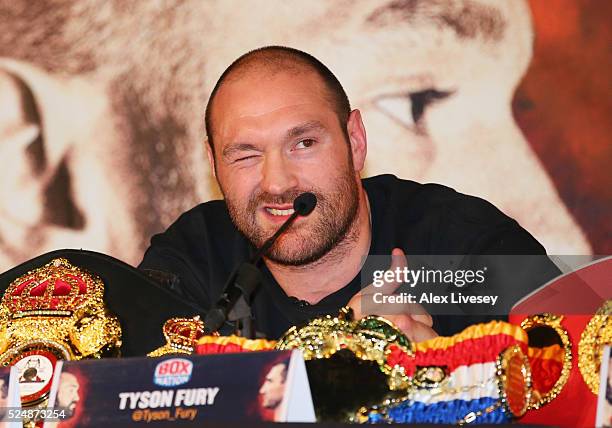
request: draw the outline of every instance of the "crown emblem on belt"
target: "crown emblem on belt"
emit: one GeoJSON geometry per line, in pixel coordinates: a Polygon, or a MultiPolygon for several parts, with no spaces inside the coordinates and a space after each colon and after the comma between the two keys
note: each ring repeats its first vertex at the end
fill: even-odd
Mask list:
{"type": "Polygon", "coordinates": [[[40,268],[30,272],[10,284],[3,297],[2,304],[9,312],[13,319],[31,316],[70,316],[75,310],[88,304],[102,304],[104,287],[100,279],[70,264],[66,259],[58,258],[40,268]]]}
{"type": "Polygon", "coordinates": [[[108,312],[103,301],[104,285],[101,279],[63,258],[57,258],[43,266],[29,272],[14,280],[5,291],[0,304],[0,364],[7,366],[16,366],[20,374],[20,385],[22,404],[27,407],[44,403],[48,394],[56,360],[76,360],[117,355],[121,344],[121,329],[117,318],[108,312]],[[36,376],[37,382],[29,381],[33,372],[36,376]]]}
{"type": "Polygon", "coordinates": [[[170,354],[192,354],[194,350],[194,344],[204,333],[204,324],[198,315],[192,318],[172,318],[166,321],[163,327],[163,333],[167,343],[161,347],[148,354],[148,356],[155,357],[170,354]]]}

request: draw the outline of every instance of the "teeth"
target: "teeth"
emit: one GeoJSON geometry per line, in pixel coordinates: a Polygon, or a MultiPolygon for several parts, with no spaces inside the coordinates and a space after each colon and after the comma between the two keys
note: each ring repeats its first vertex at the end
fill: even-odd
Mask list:
{"type": "Polygon", "coordinates": [[[267,211],[271,214],[277,216],[286,216],[291,215],[294,213],[294,209],[279,210],[279,209],[266,208],[267,211]]]}

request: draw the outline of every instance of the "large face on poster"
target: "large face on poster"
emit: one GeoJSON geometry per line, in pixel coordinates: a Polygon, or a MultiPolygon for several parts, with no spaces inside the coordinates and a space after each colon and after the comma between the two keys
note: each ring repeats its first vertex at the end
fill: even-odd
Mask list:
{"type": "MultiPolygon", "coordinates": [[[[588,200],[592,209],[581,207],[583,218],[576,218],[578,198],[564,200],[556,183],[568,183],[546,171],[564,175],[570,170],[540,159],[514,119],[511,106],[513,96],[532,59],[533,26],[529,5],[523,1],[495,2],[481,0],[433,1],[393,1],[242,2],[227,1],[204,4],[198,1],[126,4],[95,0],[62,3],[2,1],[0,17],[0,166],[4,174],[0,184],[0,271],[55,247],[83,247],[108,253],[132,263],[139,261],[151,235],[168,226],[179,214],[199,202],[220,196],[205,160],[203,114],[207,98],[218,76],[229,63],[248,50],[270,44],[291,46],[309,52],[327,64],[343,84],[354,107],[362,110],[369,142],[366,175],[389,173],[422,182],[439,182],[488,199],[532,232],[551,253],[587,254],[604,248],[596,238],[588,240],[584,228],[600,200],[588,200]]],[[[590,237],[601,234],[597,230],[586,230],[590,237]]],[[[557,144],[551,139],[540,144],[557,144]]]]}

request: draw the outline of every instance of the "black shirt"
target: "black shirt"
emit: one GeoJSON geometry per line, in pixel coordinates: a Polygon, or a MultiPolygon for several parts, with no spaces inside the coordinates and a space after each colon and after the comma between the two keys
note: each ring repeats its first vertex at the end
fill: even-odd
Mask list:
{"type": "MultiPolygon", "coordinates": [[[[370,255],[389,255],[394,247],[402,248],[407,255],[534,254],[545,255],[545,249],[515,221],[502,213],[491,204],[480,198],[464,195],[442,185],[418,183],[399,179],[391,175],[383,175],[361,180],[370,201],[372,228],[370,255]]],[[[228,277],[238,263],[248,260],[254,249],[250,243],[233,225],[224,201],[217,200],[201,204],[185,213],[163,233],[154,236],[139,268],[151,271],[172,273],[176,278],[171,288],[206,311],[216,302],[228,277]]],[[[253,297],[252,309],[255,317],[257,330],[270,338],[277,338],[290,327],[320,315],[337,313],[361,287],[359,274],[347,285],[313,305],[309,305],[285,294],[263,263],[263,284],[253,297]]],[[[453,334],[474,323],[491,319],[485,316],[434,316],[434,329],[441,335],[453,334]]],[[[547,258],[545,263],[529,275],[532,279],[522,294],[533,289],[559,273],[547,258]]]]}

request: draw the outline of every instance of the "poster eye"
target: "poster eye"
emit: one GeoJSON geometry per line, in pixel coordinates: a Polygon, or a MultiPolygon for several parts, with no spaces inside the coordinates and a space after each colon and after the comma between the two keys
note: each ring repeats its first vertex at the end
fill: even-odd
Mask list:
{"type": "Polygon", "coordinates": [[[397,94],[399,95],[391,95],[378,98],[375,102],[376,106],[388,117],[405,127],[410,129],[414,128],[416,124],[411,113],[412,109],[412,102],[409,96],[397,94]]]}
{"type": "Polygon", "coordinates": [[[434,103],[450,96],[453,93],[449,91],[441,91],[431,88],[422,91],[412,92],[382,96],[375,101],[375,105],[386,115],[406,128],[413,129],[418,127],[423,119],[426,112],[427,107],[434,103]]]}
{"type": "Polygon", "coordinates": [[[411,101],[411,114],[414,122],[417,123],[421,120],[426,109],[430,105],[438,101],[446,98],[450,96],[452,92],[446,91],[438,91],[434,89],[427,89],[423,91],[413,92],[408,95],[411,101]]]}

